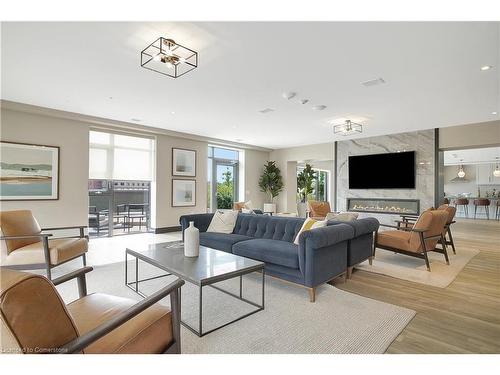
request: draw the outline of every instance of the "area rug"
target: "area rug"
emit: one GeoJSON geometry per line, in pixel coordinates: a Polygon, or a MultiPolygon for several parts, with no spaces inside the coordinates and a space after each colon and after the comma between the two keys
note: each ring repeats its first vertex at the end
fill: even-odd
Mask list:
{"type": "MultiPolygon", "coordinates": [[[[259,312],[200,338],[185,328],[181,329],[182,353],[231,353],[246,354],[257,353],[261,354],[274,353],[384,353],[391,343],[402,331],[415,315],[415,311],[349,293],[329,285],[323,285],[317,289],[316,303],[310,303],[305,289],[268,277],[265,283],[265,310],[259,312]]],[[[204,287],[203,292],[204,299],[203,310],[203,321],[204,329],[209,329],[246,313],[253,307],[210,287],[204,287]]],[[[88,292],[101,292],[140,300],[139,296],[124,286],[124,262],[95,267],[87,276],[88,292]]],[[[196,325],[198,314],[197,304],[198,298],[198,289],[187,282],[182,289],[182,318],[191,324],[196,325]]],[[[259,302],[261,293],[260,273],[244,276],[243,285],[244,296],[252,301],[259,302]]],[[[170,276],[142,283],[140,289],[148,295],[176,279],[170,276]]],[[[57,287],[67,303],[77,297],[76,282],[72,281],[57,287]]],[[[149,277],[159,273],[155,268],[140,262],[140,278],[149,277]]],[[[229,291],[237,292],[239,285],[238,279],[233,279],[216,284],[229,291]]],[[[168,298],[161,302],[169,305],[168,298]]]]}
{"type": "Polygon", "coordinates": [[[369,265],[368,261],[364,262],[356,267],[357,268],[366,271],[385,275],[405,280],[428,285],[441,288],[445,288],[450,285],[460,272],[474,256],[478,254],[479,250],[462,248],[457,250],[456,255],[449,251],[450,265],[447,265],[443,255],[435,252],[429,252],[428,255],[430,263],[431,272],[427,271],[424,259],[415,258],[401,254],[396,254],[389,251],[377,249],[376,256],[373,261],[373,265],[369,265]]]}

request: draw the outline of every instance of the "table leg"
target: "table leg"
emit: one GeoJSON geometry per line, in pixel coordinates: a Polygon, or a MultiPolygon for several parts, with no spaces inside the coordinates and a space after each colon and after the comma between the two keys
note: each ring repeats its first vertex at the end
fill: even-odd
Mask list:
{"type": "Polygon", "coordinates": [[[138,286],[139,284],[138,279],[139,281],[138,274],[138,259],[136,256],[135,266],[135,270],[136,278],[135,276],[136,284],[136,292],[138,292],[138,286]]]}
{"type": "Polygon", "coordinates": [[[202,296],[202,287],[200,284],[199,291],[199,335],[200,337],[203,336],[202,329],[202,305],[203,301],[202,296]]]}
{"type": "Polygon", "coordinates": [[[240,275],[239,280],[240,278],[239,283],[239,295],[241,299],[242,297],[242,275],[240,275]]]}

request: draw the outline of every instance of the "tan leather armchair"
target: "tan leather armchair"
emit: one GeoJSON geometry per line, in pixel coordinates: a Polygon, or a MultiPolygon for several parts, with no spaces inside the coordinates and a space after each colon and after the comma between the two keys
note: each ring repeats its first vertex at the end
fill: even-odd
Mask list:
{"type": "Polygon", "coordinates": [[[35,269],[46,268],[47,278],[51,279],[51,269],[57,266],[82,256],[83,265],[86,266],[86,253],[88,249],[88,239],[84,232],[85,226],[60,227],[56,228],[46,228],[42,229],[35,218],[29,210],[19,210],[15,211],[4,211],[0,212],[1,245],[0,262],[0,266],[18,269],[35,269]],[[52,238],[53,233],[46,233],[62,230],[70,230],[73,229],[78,229],[80,233],[76,236],[52,238]]]}
{"type": "MultiPolygon", "coordinates": [[[[445,203],[438,207],[437,210],[443,210],[447,212],[448,216],[446,224],[444,229],[443,236],[446,245],[450,245],[454,254],[456,254],[456,250],[452,234],[451,227],[456,221],[454,219],[457,211],[456,207],[450,205],[445,203]]],[[[405,223],[401,224],[407,227],[411,227],[415,222],[418,218],[417,216],[409,215],[411,216],[401,215],[402,221],[405,223]]],[[[434,210],[433,207],[427,210],[434,210]]]]}
{"type": "Polygon", "coordinates": [[[383,249],[419,258],[424,259],[429,272],[430,268],[427,252],[432,251],[438,252],[443,254],[448,265],[449,260],[446,248],[446,242],[443,236],[448,218],[448,212],[445,210],[430,210],[424,211],[411,227],[405,220],[397,221],[398,225],[396,226],[380,224],[380,226],[388,227],[396,229],[376,233],[374,249],[374,257],[376,248],[383,249]],[[442,247],[437,247],[439,243],[442,247]]]}
{"type": "Polygon", "coordinates": [[[331,210],[329,202],[325,201],[317,201],[311,200],[307,202],[308,206],[309,216],[310,217],[316,220],[325,220],[327,214],[331,212],[331,210]]]}
{"type": "Polygon", "coordinates": [[[1,270],[0,281],[0,353],[60,353],[111,354],[126,353],[130,354],[141,353],[180,353],[180,309],[178,289],[185,283],[179,279],[140,302],[123,298],[98,293],[86,295],[85,276],[93,268],[85,267],[52,282],[43,276],[7,269],[1,270]],[[54,286],[77,277],[81,286],[79,298],[66,306],[54,286]],[[170,294],[171,309],[156,303],[170,294]]]}

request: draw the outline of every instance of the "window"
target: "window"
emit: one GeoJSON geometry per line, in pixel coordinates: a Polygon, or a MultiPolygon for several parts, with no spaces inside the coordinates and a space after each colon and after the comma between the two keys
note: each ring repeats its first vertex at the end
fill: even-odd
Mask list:
{"type": "Polygon", "coordinates": [[[98,131],[90,131],[89,138],[89,178],[96,179],[133,180],[151,181],[153,178],[154,156],[154,139],[145,137],[133,136],[109,133],[98,131]]]}
{"type": "Polygon", "coordinates": [[[232,209],[234,202],[238,200],[239,164],[239,151],[231,149],[209,146],[208,149],[208,190],[207,208],[210,212],[216,209],[232,209]]]}
{"type": "MultiPolygon", "coordinates": [[[[311,168],[315,171],[315,178],[312,183],[312,192],[307,196],[307,200],[325,201],[329,201],[329,171],[319,169],[315,168],[311,168]]],[[[305,168],[302,166],[297,166],[297,175],[305,168]]]]}

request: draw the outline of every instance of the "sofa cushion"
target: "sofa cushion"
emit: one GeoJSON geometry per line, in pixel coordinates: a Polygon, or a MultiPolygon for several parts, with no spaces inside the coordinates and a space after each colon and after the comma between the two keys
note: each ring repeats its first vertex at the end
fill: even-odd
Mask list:
{"type": "Polygon", "coordinates": [[[239,242],[233,245],[233,253],[245,257],[265,262],[296,269],[299,269],[298,252],[298,246],[292,243],[285,241],[265,239],[252,239],[245,241],[239,242]]]}
{"type": "Polygon", "coordinates": [[[232,252],[232,246],[238,242],[252,239],[252,237],[242,235],[234,234],[228,234],[212,232],[200,232],[200,245],[223,251],[230,253],[232,252]]]}

